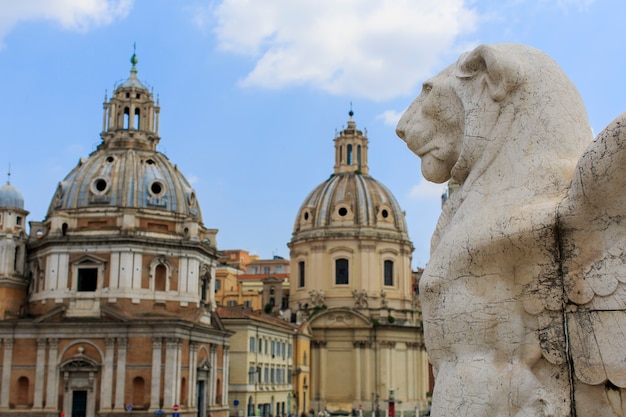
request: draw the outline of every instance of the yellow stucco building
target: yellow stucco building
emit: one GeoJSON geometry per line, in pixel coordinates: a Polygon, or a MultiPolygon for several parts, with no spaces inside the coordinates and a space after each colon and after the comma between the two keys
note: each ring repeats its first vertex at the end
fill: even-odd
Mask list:
{"type": "Polygon", "coordinates": [[[334,137],[335,155],[333,174],[307,196],[297,214],[292,237],[289,244],[291,261],[290,306],[298,321],[309,323],[312,338],[311,343],[309,396],[311,409],[339,414],[357,410],[377,413],[386,408],[391,394],[398,403],[396,410],[419,412],[428,408],[428,361],[424,347],[418,299],[412,284],[411,257],[413,247],[408,235],[403,211],[390,191],[368,174],[368,137],[358,130],[351,111],[347,127],[334,137]]]}

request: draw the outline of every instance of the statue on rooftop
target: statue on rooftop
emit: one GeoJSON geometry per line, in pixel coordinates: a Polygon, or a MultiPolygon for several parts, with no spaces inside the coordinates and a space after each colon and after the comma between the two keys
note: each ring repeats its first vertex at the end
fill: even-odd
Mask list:
{"type": "Polygon", "coordinates": [[[615,120],[594,141],[584,105],[574,85],[551,58],[534,48],[512,44],[481,45],[423,84],[422,92],[403,114],[396,132],[421,159],[422,176],[433,182],[455,181],[459,186],[445,203],[431,242],[431,256],[419,283],[426,345],[435,375],[432,417],[521,417],[626,416],[626,128],[626,112],[615,120]]]}

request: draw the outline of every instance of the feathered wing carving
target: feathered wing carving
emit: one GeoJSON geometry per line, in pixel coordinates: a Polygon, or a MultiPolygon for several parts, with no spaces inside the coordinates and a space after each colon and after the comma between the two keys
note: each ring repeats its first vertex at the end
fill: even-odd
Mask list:
{"type": "Polygon", "coordinates": [[[577,379],[587,384],[598,385],[609,381],[617,387],[626,388],[626,111],[605,128],[588,148],[579,161],[567,198],[559,207],[559,226],[567,336],[574,373],[577,379]]]}

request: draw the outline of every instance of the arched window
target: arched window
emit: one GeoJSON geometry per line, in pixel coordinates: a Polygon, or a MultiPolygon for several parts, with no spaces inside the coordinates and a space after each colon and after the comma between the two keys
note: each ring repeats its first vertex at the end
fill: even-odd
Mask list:
{"type": "Polygon", "coordinates": [[[130,109],[127,107],[125,107],[124,112],[124,117],[123,128],[125,129],[129,129],[130,119],[130,109]]]}
{"type": "Polygon", "coordinates": [[[335,285],[345,285],[349,284],[349,260],[341,258],[335,261],[335,285]]]}
{"type": "Polygon", "coordinates": [[[389,260],[385,260],[384,263],[384,285],[387,286],[393,286],[394,284],[393,269],[393,261],[389,260]]]}
{"type": "Polygon", "coordinates": [[[298,264],[298,288],[299,286],[301,288],[305,286],[305,262],[301,260],[298,264]]]}
{"type": "Polygon", "coordinates": [[[17,405],[29,405],[29,388],[30,386],[28,377],[23,376],[18,378],[17,385],[17,405]]]}
{"type": "Polygon", "coordinates": [[[140,130],[140,109],[138,108],[136,108],[134,114],[134,129],[140,130]]]}
{"type": "Polygon", "coordinates": [[[186,378],[183,377],[181,381],[180,390],[180,403],[186,406],[187,404],[187,400],[186,402],[187,396],[187,382],[186,378]]]}
{"type": "Polygon", "coordinates": [[[348,165],[352,165],[353,161],[353,148],[351,144],[347,145],[347,163],[348,165]]]}
{"type": "Polygon", "coordinates": [[[215,394],[216,396],[216,403],[221,405],[222,403],[222,388],[221,379],[218,378],[216,382],[216,390],[215,394]]]}
{"type": "Polygon", "coordinates": [[[361,147],[359,144],[357,147],[357,163],[359,170],[361,167],[361,162],[362,164],[361,157],[361,147]]]}
{"type": "Polygon", "coordinates": [[[145,404],[144,405],[145,397],[145,380],[141,377],[135,377],[132,382],[132,403],[135,408],[144,408],[145,404]]]}
{"type": "Polygon", "coordinates": [[[164,264],[160,264],[156,266],[155,271],[155,291],[165,291],[166,289],[167,272],[167,268],[164,264]]]}

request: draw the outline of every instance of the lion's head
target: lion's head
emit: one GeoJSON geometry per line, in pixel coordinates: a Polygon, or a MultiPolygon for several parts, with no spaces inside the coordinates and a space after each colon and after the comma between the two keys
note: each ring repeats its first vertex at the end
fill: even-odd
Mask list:
{"type": "Polygon", "coordinates": [[[576,160],[591,137],[585,109],[575,87],[554,61],[542,52],[527,46],[511,44],[482,45],[460,57],[457,62],[423,84],[422,92],[406,110],[397,126],[396,132],[420,158],[423,176],[429,181],[441,183],[451,178],[463,184],[471,174],[474,179],[497,164],[498,156],[502,156],[498,175],[510,176],[516,168],[519,175],[526,175],[536,170],[571,170],[574,166],[558,167],[558,159],[576,160]]]}

